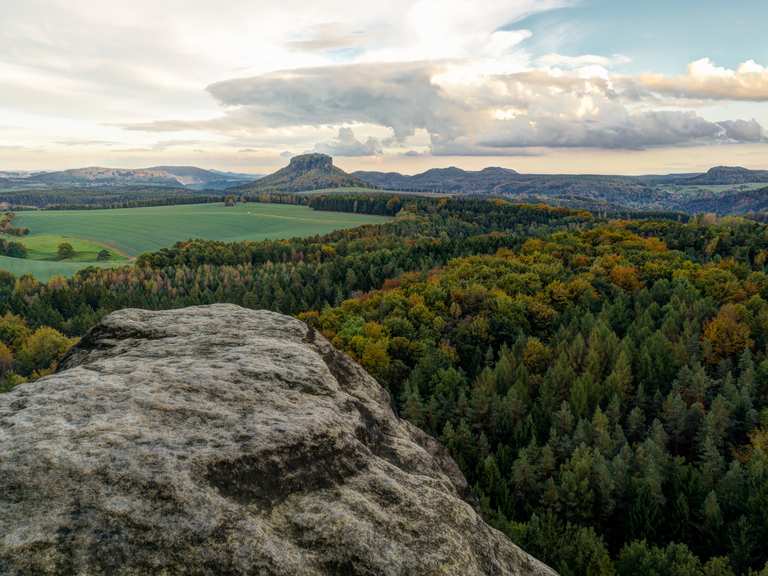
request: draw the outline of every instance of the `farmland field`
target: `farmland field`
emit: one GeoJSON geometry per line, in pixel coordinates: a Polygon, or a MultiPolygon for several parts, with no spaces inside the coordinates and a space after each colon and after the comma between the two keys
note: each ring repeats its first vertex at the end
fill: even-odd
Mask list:
{"type": "Polygon", "coordinates": [[[98,253],[103,249],[108,250],[111,255],[110,260],[127,260],[126,256],[104,244],[93,240],[85,239],[69,235],[43,234],[34,234],[26,237],[16,238],[15,241],[23,243],[27,247],[28,253],[27,260],[46,260],[51,261],[58,260],[57,251],[59,244],[66,242],[71,244],[75,253],[73,257],[68,259],[68,262],[89,262],[96,261],[98,253]]]}
{"type": "Polygon", "coordinates": [[[0,256],[0,270],[8,271],[17,277],[26,274],[30,274],[41,281],[46,281],[55,276],[70,276],[79,270],[89,266],[108,267],[122,264],[118,261],[104,262],[90,262],[48,261],[34,260],[19,258],[13,258],[5,256],[0,256]]]}
{"type": "Polygon", "coordinates": [[[304,206],[273,204],[248,203],[230,207],[219,204],[203,204],[105,210],[53,211],[38,211],[18,212],[14,226],[28,227],[32,232],[21,240],[28,248],[28,259],[0,257],[0,268],[18,275],[29,273],[44,281],[54,275],[71,275],[79,269],[92,265],[109,266],[119,265],[144,252],[156,250],[186,239],[195,238],[230,241],[307,236],[327,233],[338,229],[385,221],[384,217],[357,214],[317,211],[304,206]],[[56,249],[61,242],[71,243],[76,254],[70,259],[57,260],[56,249]],[[110,261],[96,263],[96,256],[103,248],[110,252],[110,261]]]}

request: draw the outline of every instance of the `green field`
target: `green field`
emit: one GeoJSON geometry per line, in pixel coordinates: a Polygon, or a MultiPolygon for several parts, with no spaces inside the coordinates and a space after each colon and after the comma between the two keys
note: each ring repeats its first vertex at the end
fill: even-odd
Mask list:
{"type": "Polygon", "coordinates": [[[386,221],[385,217],[345,213],[314,211],[307,207],[277,204],[248,203],[230,207],[219,204],[206,204],[103,210],[53,211],[27,211],[18,213],[13,225],[30,228],[30,235],[20,240],[28,247],[28,259],[0,257],[0,268],[18,275],[30,273],[42,281],[54,275],[70,275],[78,270],[91,265],[110,266],[118,265],[142,253],[170,246],[178,241],[193,238],[230,241],[307,236],[326,233],[339,229],[386,221]],[[57,245],[66,241],[73,245],[76,257],[66,261],[56,261],[57,245]],[[114,256],[110,262],[95,263],[96,254],[105,247],[114,256]]]}
{"type": "Polygon", "coordinates": [[[59,244],[66,242],[72,245],[75,252],[75,256],[67,261],[72,262],[91,262],[96,261],[98,253],[103,249],[108,249],[113,256],[109,259],[115,261],[126,260],[127,257],[114,248],[103,243],[67,235],[47,234],[36,234],[14,240],[22,243],[27,247],[28,253],[27,259],[34,260],[43,260],[54,261],[58,260],[57,253],[59,244]]]}
{"type": "Polygon", "coordinates": [[[25,274],[30,274],[41,281],[47,281],[54,276],[70,276],[79,270],[89,266],[108,267],[119,265],[122,262],[97,262],[89,263],[64,261],[64,262],[43,261],[0,256],[0,270],[4,270],[9,272],[18,277],[25,274]]]}

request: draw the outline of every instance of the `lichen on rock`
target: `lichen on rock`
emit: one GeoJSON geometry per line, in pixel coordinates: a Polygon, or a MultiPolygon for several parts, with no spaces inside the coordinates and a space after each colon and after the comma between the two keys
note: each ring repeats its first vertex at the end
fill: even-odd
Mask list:
{"type": "Polygon", "coordinates": [[[0,574],[167,575],[551,575],[555,573],[488,526],[462,497],[466,487],[462,474],[439,443],[393,414],[387,393],[361,368],[300,321],[276,313],[248,310],[228,304],[167,311],[122,310],[107,317],[68,355],[58,373],[21,386],[0,397],[0,574]]]}

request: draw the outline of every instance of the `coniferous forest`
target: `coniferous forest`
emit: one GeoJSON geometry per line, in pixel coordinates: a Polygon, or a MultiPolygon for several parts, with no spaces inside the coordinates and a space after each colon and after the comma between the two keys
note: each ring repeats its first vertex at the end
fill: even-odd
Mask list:
{"type": "Polygon", "coordinates": [[[193,240],[139,258],[134,267],[83,270],[71,279],[55,278],[46,284],[0,272],[0,385],[4,391],[52,371],[71,345],[105,314],[124,307],[167,308],[222,302],[298,315],[358,361],[388,389],[397,413],[441,440],[468,478],[471,499],[491,524],[564,575],[768,575],[768,226],[746,219],[643,214],[641,218],[610,219],[563,208],[516,205],[496,200],[422,199],[387,196],[319,196],[307,201],[313,208],[397,215],[392,221],[307,239],[234,243],[193,240]]]}

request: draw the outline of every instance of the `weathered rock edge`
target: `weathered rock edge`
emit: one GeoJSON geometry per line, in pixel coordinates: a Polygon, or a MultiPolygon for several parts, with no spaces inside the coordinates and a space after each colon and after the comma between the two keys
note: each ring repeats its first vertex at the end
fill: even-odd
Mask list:
{"type": "Polygon", "coordinates": [[[276,313],[249,310],[228,304],[159,312],[131,309],[110,314],[65,358],[60,372],[0,395],[0,574],[165,575],[551,575],[555,573],[488,526],[461,497],[466,482],[455,464],[436,441],[392,413],[387,393],[361,368],[302,322],[276,313]]]}

